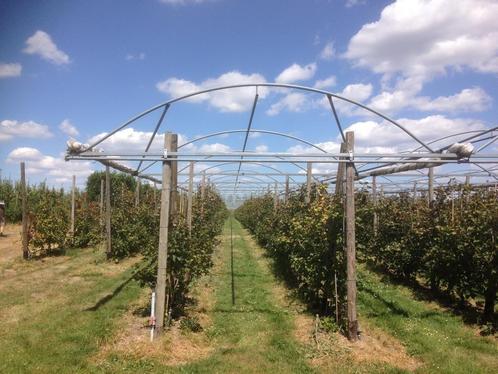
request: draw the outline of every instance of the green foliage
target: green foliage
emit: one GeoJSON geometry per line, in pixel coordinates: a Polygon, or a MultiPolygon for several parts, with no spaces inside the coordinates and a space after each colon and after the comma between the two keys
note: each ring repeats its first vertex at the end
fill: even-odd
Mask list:
{"type": "Polygon", "coordinates": [[[198,317],[194,316],[189,316],[191,317],[185,317],[180,320],[180,328],[182,331],[189,332],[201,332],[203,329],[199,321],[198,317]]]}
{"type": "MultiPolygon", "coordinates": [[[[122,196],[122,191],[135,191],[137,180],[132,176],[127,174],[115,172],[110,172],[111,198],[111,203],[113,206],[120,203],[122,196]]],[[[89,200],[96,202],[100,200],[101,186],[101,180],[105,181],[105,172],[94,171],[87,179],[86,190],[89,200]]]]}
{"type": "MultiPolygon", "coordinates": [[[[212,265],[212,254],[218,242],[217,236],[221,233],[222,226],[227,214],[226,208],[220,196],[212,188],[206,187],[204,200],[201,200],[201,195],[199,191],[193,196],[192,221],[192,230],[190,235],[185,211],[181,211],[171,219],[168,239],[168,275],[170,307],[174,317],[181,314],[192,282],[208,272],[212,265]]],[[[128,234],[141,238],[146,235],[148,239],[141,244],[140,253],[144,256],[144,261],[137,269],[135,276],[142,285],[155,286],[157,271],[157,262],[159,227],[158,211],[156,211],[154,220],[149,217],[149,221],[143,228],[145,232],[139,235],[132,233],[128,234]]],[[[143,212],[145,216],[155,210],[149,209],[143,212]]]]}
{"type": "Polygon", "coordinates": [[[277,271],[283,276],[287,283],[297,289],[301,297],[315,309],[322,313],[330,313],[334,297],[334,279],[337,275],[339,299],[344,299],[345,289],[344,254],[342,250],[342,207],[339,201],[333,196],[327,194],[324,186],[315,186],[310,204],[304,204],[305,189],[303,189],[291,195],[287,202],[279,205],[276,211],[273,207],[273,198],[269,195],[248,200],[236,211],[236,218],[255,235],[259,243],[266,248],[269,254],[274,260],[277,271]]]}

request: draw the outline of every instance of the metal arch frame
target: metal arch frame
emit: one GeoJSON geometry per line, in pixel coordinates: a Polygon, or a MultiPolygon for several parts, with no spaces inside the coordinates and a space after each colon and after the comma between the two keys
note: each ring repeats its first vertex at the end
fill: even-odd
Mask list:
{"type": "MultiPolygon", "coordinates": [[[[280,181],[276,178],[272,176],[263,174],[260,174],[261,177],[265,177],[270,178],[272,182],[275,182],[279,183],[280,181]]],[[[215,174],[211,179],[210,177],[211,181],[212,181],[221,176],[226,177],[231,177],[234,175],[221,175],[215,174]]],[[[227,170],[224,172],[237,172],[237,169],[232,169],[231,170],[227,170]]],[[[253,175],[250,175],[240,174],[241,177],[249,177],[253,175]]]]}
{"type": "MultiPolygon", "coordinates": [[[[259,87],[278,88],[283,88],[299,90],[325,95],[329,97],[333,97],[357,106],[382,118],[400,129],[430,152],[434,152],[428,145],[417,137],[398,122],[383,114],[359,102],[331,92],[315,88],[297,85],[274,83],[247,83],[243,84],[231,85],[216,87],[199,91],[178,97],[167,101],[150,108],[143,112],[128,120],[117,128],[104,136],[89,146],[88,148],[91,149],[98,145],[114,134],[123,129],[135,121],[160,108],[168,106],[172,104],[192,97],[217,91],[240,88],[251,87],[258,89],[259,87]]],[[[338,129],[342,132],[342,128],[338,129]]]]}
{"type": "MultiPolygon", "coordinates": [[[[255,162],[251,162],[250,164],[257,165],[259,166],[268,168],[275,171],[283,176],[287,175],[286,174],[280,170],[267,164],[255,162]]],[[[206,168],[201,171],[205,171],[204,172],[211,169],[225,165],[231,164],[235,164],[238,162],[234,161],[231,161],[233,162],[224,162],[213,165],[206,168]]],[[[185,171],[188,166],[185,167],[179,170],[179,172],[185,171]]],[[[289,176],[289,177],[293,182],[297,183],[293,178],[289,176]]],[[[305,175],[304,173],[303,176],[305,175]]]]}

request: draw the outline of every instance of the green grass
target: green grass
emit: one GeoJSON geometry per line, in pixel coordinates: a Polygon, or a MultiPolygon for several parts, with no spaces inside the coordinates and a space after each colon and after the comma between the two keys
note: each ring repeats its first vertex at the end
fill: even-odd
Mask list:
{"type": "Polygon", "coordinates": [[[15,276],[2,278],[0,292],[0,373],[73,373],[91,370],[91,364],[87,359],[99,350],[99,344],[113,334],[116,319],[128,308],[129,303],[137,297],[140,288],[133,282],[128,282],[122,290],[111,298],[112,292],[130,277],[131,273],[129,269],[122,270],[115,264],[95,264],[96,254],[89,250],[71,252],[69,262],[67,257],[47,260],[43,262],[34,261],[27,263],[18,262],[12,267],[17,271],[15,276]],[[89,268],[112,270],[118,269],[117,273],[86,280],[80,276],[80,270],[89,268]],[[104,302],[99,308],[94,308],[99,301],[104,302]]]}
{"type": "Polygon", "coordinates": [[[425,373],[498,373],[498,346],[494,338],[485,338],[477,335],[477,330],[465,325],[461,318],[432,304],[422,301],[417,301],[412,291],[403,286],[393,284],[383,280],[379,275],[360,265],[359,270],[359,314],[362,318],[386,331],[401,341],[407,349],[408,353],[420,359],[423,363],[418,372],[425,373]]]}
{"type": "MultiPolygon", "coordinates": [[[[235,305],[232,305],[230,261],[230,222],[225,224],[221,245],[215,254],[215,268],[208,277],[214,306],[208,310],[213,324],[200,334],[206,334],[212,350],[208,356],[181,366],[166,366],[153,359],[137,359],[114,352],[100,360],[95,359],[102,345],[117,333],[116,329],[123,315],[137,300],[141,292],[137,284],[128,280],[131,274],[130,263],[117,264],[100,261],[100,256],[91,250],[70,251],[67,256],[39,261],[24,262],[19,260],[0,268],[0,373],[255,373],[305,373],[320,372],[320,367],[311,368],[306,357],[316,357],[313,346],[304,346],[293,339],[293,320],[298,312],[284,306],[275,297],[275,279],[259,255],[260,251],[249,238],[247,232],[234,220],[235,305]]],[[[374,326],[397,338],[405,346],[407,351],[421,362],[418,373],[498,373],[498,351],[495,339],[479,337],[474,329],[464,325],[461,319],[433,304],[417,300],[408,288],[384,281],[375,273],[359,265],[359,316],[366,326],[374,326]]],[[[402,373],[400,369],[373,361],[361,363],[354,361],[349,354],[338,348],[321,372],[348,373],[402,373]]]]}
{"type": "Polygon", "coordinates": [[[308,366],[297,344],[292,337],[292,318],[290,314],[276,305],[272,297],[273,277],[267,268],[260,265],[243,229],[235,219],[233,223],[234,245],[234,261],[235,305],[232,304],[230,261],[230,220],[225,224],[218,261],[223,265],[212,276],[215,292],[216,303],[212,311],[213,325],[207,333],[215,349],[214,353],[205,359],[180,367],[165,367],[152,360],[144,360],[137,362],[131,362],[122,357],[114,356],[100,367],[108,372],[131,372],[184,373],[309,373],[313,372],[308,366]]]}

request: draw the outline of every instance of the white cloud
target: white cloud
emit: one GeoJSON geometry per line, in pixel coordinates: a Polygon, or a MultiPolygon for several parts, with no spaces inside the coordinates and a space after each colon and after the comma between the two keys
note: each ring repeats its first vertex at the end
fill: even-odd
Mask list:
{"type": "Polygon", "coordinates": [[[350,41],[345,57],[354,61],[357,66],[367,67],[378,73],[387,74],[401,73],[405,76],[419,76],[422,80],[426,80],[437,74],[444,73],[449,67],[457,70],[466,67],[479,72],[498,72],[498,24],[495,19],[498,12],[498,3],[494,0],[398,0],[384,8],[378,21],[364,25],[350,41]]]}
{"type": "Polygon", "coordinates": [[[255,147],[255,152],[258,153],[264,153],[268,152],[269,149],[267,145],[259,145],[255,147]]]}
{"type": "Polygon", "coordinates": [[[2,78],[17,77],[21,75],[22,69],[22,65],[19,63],[0,63],[0,78],[2,78]]]}
{"type": "Polygon", "coordinates": [[[266,112],[267,115],[274,116],[278,114],[283,110],[287,110],[291,112],[302,112],[307,108],[308,104],[308,100],[306,95],[302,93],[295,92],[291,92],[275,103],[271,105],[269,109],[266,112]]]}
{"type": "Polygon", "coordinates": [[[26,171],[28,175],[39,175],[50,178],[52,181],[60,183],[69,182],[73,174],[80,178],[87,178],[93,171],[91,163],[87,161],[83,162],[79,161],[67,162],[64,160],[63,155],[56,157],[44,154],[35,148],[27,147],[19,147],[10,152],[7,158],[7,162],[12,163],[17,163],[22,161],[26,162],[26,171]]]}
{"type": "Polygon", "coordinates": [[[357,84],[351,84],[346,86],[340,94],[345,97],[353,100],[361,102],[367,100],[371,95],[374,87],[370,84],[365,84],[359,83],[357,84]]]}
{"type": "Polygon", "coordinates": [[[44,139],[54,136],[50,131],[48,126],[37,123],[33,121],[21,122],[14,120],[2,120],[0,123],[0,141],[7,141],[17,137],[30,138],[37,138],[44,139]]]}
{"type": "Polygon", "coordinates": [[[320,58],[324,60],[332,60],[335,56],[335,52],[334,43],[332,42],[328,42],[324,47],[320,53],[320,58]]]}
{"type": "Polygon", "coordinates": [[[313,87],[318,89],[322,89],[329,88],[335,86],[337,82],[335,76],[330,76],[322,80],[317,80],[314,85],[313,87]]]}
{"type": "Polygon", "coordinates": [[[428,111],[449,112],[453,113],[462,112],[476,112],[483,111],[489,108],[492,98],[482,89],[478,87],[464,89],[458,93],[450,96],[440,96],[434,99],[426,96],[417,96],[417,89],[410,88],[406,89],[398,87],[391,92],[384,91],[372,98],[369,105],[373,108],[386,113],[393,113],[405,108],[410,108],[422,111],[428,111]]]}
{"type": "MultiPolygon", "coordinates": [[[[356,122],[343,131],[355,131],[355,144],[364,149],[375,147],[378,149],[404,150],[418,146],[416,142],[403,131],[387,121],[380,122],[372,121],[364,121],[360,122],[356,122]]],[[[449,135],[472,130],[484,129],[484,125],[481,122],[469,119],[451,119],[441,115],[433,115],[418,119],[407,119],[402,118],[397,121],[416,136],[425,141],[429,141],[449,135]]],[[[451,142],[451,139],[443,141],[445,144],[451,142]]]]}
{"type": "Polygon", "coordinates": [[[316,63],[311,63],[304,66],[299,66],[301,65],[295,63],[285,69],[276,77],[275,81],[278,83],[290,84],[299,81],[305,81],[311,79],[314,75],[317,69],[316,63]]]}
{"type": "Polygon", "coordinates": [[[143,52],[141,52],[137,54],[128,54],[125,56],[125,60],[129,61],[134,60],[145,60],[146,56],[147,55],[143,52]]]}
{"type": "Polygon", "coordinates": [[[26,47],[23,51],[28,54],[36,54],[40,56],[44,59],[54,64],[59,65],[67,64],[71,62],[69,56],[58,48],[50,36],[50,35],[43,31],[39,30],[26,40],[26,47]]]}
{"type": "MultiPolygon", "coordinates": [[[[266,79],[258,73],[247,75],[234,70],[223,74],[216,78],[210,78],[198,84],[184,79],[172,78],[167,79],[156,84],[157,89],[173,98],[187,95],[199,91],[211,88],[240,84],[266,83],[266,79]]],[[[207,102],[212,106],[223,112],[241,112],[249,110],[253,104],[255,92],[254,87],[246,87],[242,88],[238,88],[222,90],[195,96],[189,99],[190,102],[207,102]]],[[[260,99],[265,98],[269,90],[264,87],[259,87],[258,91],[260,99]]]]}
{"type": "Polygon", "coordinates": [[[223,153],[230,152],[231,148],[228,146],[224,144],[220,143],[215,143],[211,144],[204,144],[199,147],[199,151],[201,152],[210,153],[223,153]]]}
{"type": "Polygon", "coordinates": [[[75,137],[79,135],[79,132],[75,126],[71,123],[69,119],[64,119],[59,126],[59,129],[64,133],[72,137],[75,137]]]}

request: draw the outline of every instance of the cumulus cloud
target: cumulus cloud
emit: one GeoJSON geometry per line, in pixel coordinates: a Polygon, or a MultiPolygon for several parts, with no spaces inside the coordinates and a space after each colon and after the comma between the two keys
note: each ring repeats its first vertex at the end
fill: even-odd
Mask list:
{"type": "Polygon", "coordinates": [[[406,76],[418,76],[426,80],[436,74],[444,73],[448,68],[459,69],[466,67],[479,72],[498,72],[498,24],[495,16],[498,12],[498,3],[493,0],[398,0],[383,9],[379,20],[365,25],[350,40],[345,57],[353,61],[358,66],[370,68],[375,72],[385,74],[401,73],[406,76]]]}
{"type": "Polygon", "coordinates": [[[254,151],[257,153],[264,153],[268,152],[269,149],[268,146],[263,144],[264,145],[260,145],[256,146],[254,151]]]}
{"type": "MultiPolygon", "coordinates": [[[[173,98],[184,96],[199,91],[217,87],[239,84],[244,84],[265,83],[266,81],[262,75],[256,73],[247,75],[236,71],[232,71],[223,74],[216,78],[211,78],[199,83],[173,77],[157,83],[156,87],[159,91],[167,94],[173,98]]],[[[254,100],[255,90],[252,86],[234,89],[222,90],[191,97],[188,100],[195,103],[208,102],[210,105],[223,112],[242,112],[250,109],[254,100]]],[[[269,91],[264,87],[258,88],[259,98],[264,99],[269,91]]]]}
{"type": "Polygon", "coordinates": [[[410,108],[422,111],[431,111],[455,113],[468,112],[478,112],[483,111],[489,108],[493,99],[480,87],[474,87],[465,89],[453,95],[447,96],[442,96],[432,99],[427,96],[422,96],[418,95],[418,91],[411,88],[406,89],[402,88],[397,88],[391,92],[384,91],[372,98],[369,105],[373,108],[386,113],[394,113],[405,108],[410,108]]]}
{"type": "Polygon", "coordinates": [[[336,85],[337,81],[335,76],[330,76],[322,80],[317,80],[314,85],[313,87],[319,89],[324,89],[328,88],[333,87],[336,85]]]}
{"type": "Polygon", "coordinates": [[[320,58],[324,60],[332,60],[335,56],[335,52],[334,43],[332,42],[328,42],[324,47],[320,53],[320,58]]]}
{"type": "Polygon", "coordinates": [[[22,69],[22,65],[19,63],[0,63],[0,79],[2,78],[17,77],[21,75],[22,69]]]}
{"type": "Polygon", "coordinates": [[[69,64],[71,62],[69,57],[66,53],[59,49],[52,39],[50,35],[44,31],[38,30],[30,37],[26,41],[26,46],[23,51],[28,54],[35,54],[52,63],[59,65],[69,64]]]}
{"type": "Polygon", "coordinates": [[[64,119],[59,126],[59,129],[64,133],[72,137],[75,137],[79,135],[79,132],[75,126],[71,123],[69,119],[64,119]]]}
{"type": "Polygon", "coordinates": [[[278,83],[288,84],[293,83],[300,81],[306,81],[310,79],[314,76],[317,69],[317,63],[311,63],[304,66],[295,63],[285,69],[276,77],[275,81],[278,83]]]}
{"type": "Polygon", "coordinates": [[[65,183],[70,182],[72,175],[76,175],[77,178],[87,178],[93,171],[91,163],[86,161],[84,162],[66,162],[63,157],[63,155],[56,157],[44,154],[36,148],[26,147],[19,147],[10,152],[7,158],[7,163],[17,163],[22,161],[26,162],[26,170],[29,175],[40,175],[48,178],[57,183],[65,183]]]}
{"type": "Polygon", "coordinates": [[[283,110],[287,110],[291,112],[302,112],[307,108],[309,100],[305,94],[297,92],[293,92],[286,95],[275,103],[271,105],[269,109],[265,113],[270,116],[274,116],[278,114],[283,110]]]}
{"type": "Polygon", "coordinates": [[[53,135],[50,131],[48,126],[37,123],[33,121],[20,122],[15,120],[2,120],[0,123],[0,142],[12,140],[14,138],[37,138],[44,139],[52,137],[53,135]]]}

